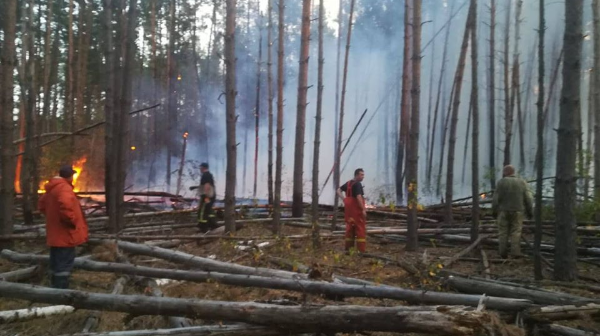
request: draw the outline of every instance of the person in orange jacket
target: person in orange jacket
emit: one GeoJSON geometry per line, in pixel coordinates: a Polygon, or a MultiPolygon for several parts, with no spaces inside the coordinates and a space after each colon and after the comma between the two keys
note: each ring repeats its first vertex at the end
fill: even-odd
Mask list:
{"type": "Polygon", "coordinates": [[[345,248],[346,252],[355,247],[363,254],[366,250],[366,207],[364,197],[364,191],[361,183],[364,179],[365,174],[363,169],[359,168],[354,171],[354,178],[343,185],[337,191],[337,195],[344,201],[346,231],[345,232],[345,248]],[[341,194],[345,192],[345,197],[341,194]]]}
{"type": "Polygon", "coordinates": [[[50,261],[51,283],[52,288],[66,289],[69,287],[69,279],[73,266],[76,254],[75,247],[88,241],[88,226],[80,204],[73,190],[73,176],[76,172],[70,165],[60,167],[59,176],[52,178],[45,186],[46,193],[39,199],[38,206],[39,211],[46,216],[46,236],[47,244],[50,248],[50,261]]]}

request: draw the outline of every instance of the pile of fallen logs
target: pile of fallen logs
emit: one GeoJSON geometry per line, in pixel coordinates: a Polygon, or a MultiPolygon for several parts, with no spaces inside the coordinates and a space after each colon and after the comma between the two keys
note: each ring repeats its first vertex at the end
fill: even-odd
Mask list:
{"type": "MultiPolygon", "coordinates": [[[[85,257],[75,259],[74,268],[94,272],[113,273],[119,275],[111,294],[105,294],[71,290],[61,290],[11,282],[25,278],[0,274],[0,297],[57,305],[29,310],[0,312],[0,323],[55,314],[67,314],[76,309],[96,310],[86,320],[83,335],[96,335],[89,332],[97,322],[100,311],[124,312],[135,315],[155,315],[168,316],[173,329],[157,331],[131,331],[126,334],[118,332],[110,335],[201,335],[210,334],[243,335],[266,335],[282,333],[382,331],[404,333],[410,332],[437,335],[517,335],[522,333],[519,328],[534,327],[562,335],[570,335],[579,330],[553,324],[558,321],[582,317],[597,318],[600,314],[600,300],[546,290],[527,284],[464,277],[442,272],[440,280],[458,293],[408,289],[387,284],[381,285],[362,280],[333,275],[330,279],[313,278],[308,274],[269,268],[251,267],[198,256],[161,247],[122,241],[104,241],[100,244],[116,244],[122,253],[158,258],[188,269],[169,269],[136,265],[120,259],[121,262],[101,262],[85,257]],[[163,297],[158,282],[175,281],[213,283],[236,286],[283,290],[328,297],[343,298],[356,297],[395,300],[398,305],[391,307],[374,306],[305,304],[283,305],[268,303],[215,301],[163,297]],[[152,296],[128,295],[119,294],[130,279],[142,279],[152,296]],[[192,326],[189,319],[223,321],[222,326],[192,326]],[[511,326],[518,315],[518,326],[511,326]]],[[[23,270],[46,266],[50,259],[45,255],[20,253],[5,249],[0,253],[0,257],[15,263],[33,265],[23,270]]],[[[482,235],[480,240],[446,262],[447,266],[490,237],[482,235]]],[[[302,266],[297,269],[307,271],[307,267],[302,266]]]]}

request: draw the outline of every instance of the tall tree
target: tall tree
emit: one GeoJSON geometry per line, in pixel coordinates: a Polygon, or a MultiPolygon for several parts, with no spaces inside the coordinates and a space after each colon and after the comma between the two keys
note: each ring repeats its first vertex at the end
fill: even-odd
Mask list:
{"type": "Polygon", "coordinates": [[[272,57],[272,53],[273,37],[272,39],[273,26],[272,13],[273,9],[272,0],[268,0],[268,43],[267,77],[268,93],[268,200],[269,204],[273,205],[273,102],[274,98],[273,89],[273,83],[272,68],[273,62],[272,57]]]}
{"type": "MultiPolygon", "coordinates": [[[[343,7],[344,0],[339,0],[338,15],[337,19],[338,23],[337,30],[337,43],[336,66],[336,78],[335,97],[334,138],[334,158],[339,149],[337,141],[339,128],[339,109],[340,79],[342,36],[343,7]]],[[[334,215],[333,220],[334,224],[337,218],[334,215]]],[[[335,195],[334,198],[338,198],[335,195]]]]}
{"type": "Polygon", "coordinates": [[[417,250],[418,246],[418,221],[417,217],[418,203],[418,162],[420,115],[420,110],[421,54],[421,34],[422,0],[414,0],[413,5],[413,16],[412,20],[413,24],[412,45],[412,71],[411,108],[410,139],[407,154],[407,179],[408,201],[407,241],[406,250],[411,251],[417,250]]]}
{"type": "Polygon", "coordinates": [[[3,43],[1,51],[0,66],[0,170],[2,174],[2,178],[0,181],[0,234],[12,234],[13,226],[14,182],[15,159],[14,161],[13,131],[14,127],[13,116],[13,97],[14,91],[13,74],[15,66],[15,44],[17,8],[17,0],[8,0],[3,2],[3,43]]]}
{"type": "Polygon", "coordinates": [[[317,100],[315,123],[315,129],[312,178],[312,206],[311,210],[312,218],[313,247],[318,248],[320,245],[320,241],[319,237],[320,233],[318,220],[319,196],[319,166],[321,126],[322,116],[323,88],[324,90],[323,81],[324,55],[323,41],[324,19],[325,14],[324,9],[324,0],[319,0],[318,38],[318,77],[317,100]]]}
{"type": "MultiPolygon", "coordinates": [[[[116,71],[113,40],[113,27],[112,0],[104,0],[103,20],[105,39],[104,47],[105,65],[107,72],[107,76],[105,82],[105,105],[104,107],[106,119],[105,144],[105,158],[111,158],[116,156],[115,147],[118,143],[116,137],[116,121],[114,117],[114,98],[115,94],[113,86],[115,82],[116,75],[116,71]]],[[[118,218],[117,181],[115,162],[107,159],[105,162],[105,185],[106,205],[109,219],[108,224],[108,228],[109,232],[118,232],[119,228],[118,218]]]]}
{"type": "Polygon", "coordinates": [[[224,52],[225,58],[225,67],[226,71],[225,82],[226,104],[226,140],[227,162],[226,175],[225,198],[225,209],[224,213],[225,229],[228,232],[235,232],[236,228],[235,223],[235,197],[237,158],[236,129],[236,122],[237,118],[236,113],[236,67],[235,42],[236,0],[227,0],[226,5],[226,17],[225,48],[224,52]]]}
{"type": "Polygon", "coordinates": [[[396,172],[395,176],[396,184],[396,200],[399,205],[403,202],[403,183],[405,171],[404,168],[404,159],[406,148],[408,141],[411,110],[411,98],[410,94],[411,80],[410,65],[411,67],[411,48],[414,28],[411,19],[411,6],[412,0],[405,0],[404,12],[404,41],[402,71],[402,85],[400,109],[400,129],[396,157],[396,172]]]}
{"type": "Polygon", "coordinates": [[[43,73],[42,86],[43,101],[42,108],[42,120],[43,124],[41,128],[45,133],[50,131],[50,104],[51,84],[50,79],[53,53],[52,52],[52,40],[53,4],[53,0],[49,0],[47,3],[47,9],[45,30],[44,51],[43,73]]]}
{"type": "Polygon", "coordinates": [[[293,193],[292,216],[297,217],[302,217],[303,213],[303,176],[305,137],[307,96],[308,84],[308,73],[310,42],[311,0],[303,0],[302,15],[301,38],[298,85],[297,111],[294,162],[293,193]]]}
{"type": "MultiPolygon", "coordinates": [[[[344,62],[341,97],[340,102],[339,118],[337,144],[337,151],[335,154],[334,186],[336,191],[340,187],[341,161],[343,129],[345,106],[345,102],[347,82],[350,45],[352,32],[354,9],[356,0],[351,0],[350,10],[348,24],[348,29],[344,62]]],[[[332,225],[335,229],[337,215],[339,204],[339,197],[334,197],[334,215],[332,225]]]]}
{"type": "MultiPolygon", "coordinates": [[[[537,105],[537,127],[536,178],[535,210],[535,226],[534,249],[534,275],[537,281],[543,279],[542,270],[542,263],[540,251],[542,236],[542,201],[543,185],[544,163],[544,102],[545,89],[544,85],[545,71],[545,57],[544,53],[545,45],[545,0],[540,0],[539,7],[539,23],[538,32],[539,36],[538,55],[538,87],[539,89],[537,105]]],[[[594,48],[600,48],[600,40],[595,39],[599,37],[595,30],[594,35],[594,48]]],[[[594,12],[594,23],[598,28],[598,6],[594,12]]],[[[594,3],[598,4],[598,0],[594,0],[594,3]]]]}
{"type": "MultiPolygon", "coordinates": [[[[256,98],[255,105],[255,144],[254,167],[254,175],[253,194],[253,198],[257,198],[257,188],[258,166],[259,140],[260,113],[261,89],[261,76],[262,54],[262,14],[260,14],[259,25],[258,29],[259,33],[259,46],[258,50],[257,73],[256,98]]],[[[261,4],[257,3],[258,7],[261,4]]]]}
{"type": "Polygon", "coordinates": [[[472,137],[472,169],[471,173],[472,183],[472,202],[473,202],[471,214],[472,219],[471,230],[471,241],[474,242],[478,239],[479,231],[479,144],[479,115],[478,70],[478,54],[477,31],[477,0],[471,0],[471,5],[473,8],[473,14],[471,32],[471,60],[472,72],[471,110],[473,122],[472,137]]]}
{"type": "Polygon", "coordinates": [[[166,144],[167,149],[166,162],[166,187],[168,192],[170,191],[171,181],[171,159],[173,147],[173,141],[172,136],[175,129],[176,131],[177,103],[177,95],[175,87],[176,82],[175,69],[175,45],[176,23],[176,0],[171,0],[169,8],[169,37],[167,59],[167,78],[166,82],[167,92],[167,102],[166,121],[167,125],[166,144]]]}
{"type": "Polygon", "coordinates": [[[511,164],[511,152],[512,130],[512,124],[513,120],[512,111],[510,100],[510,66],[509,56],[510,54],[510,18],[512,6],[512,0],[507,0],[507,5],[505,27],[505,32],[503,56],[504,66],[504,87],[505,125],[504,123],[505,131],[504,156],[503,166],[511,164]]]}
{"type": "Polygon", "coordinates": [[[469,9],[458,63],[454,80],[454,85],[452,103],[452,107],[450,129],[447,163],[446,191],[445,222],[449,224],[453,222],[452,204],[454,176],[454,160],[457,128],[458,122],[458,113],[460,105],[460,101],[462,85],[464,74],[466,57],[469,41],[469,36],[471,28],[472,27],[475,13],[474,4],[471,2],[469,9]]]}
{"type": "Polygon", "coordinates": [[[285,26],[284,22],[285,8],[285,0],[279,0],[278,8],[279,12],[278,33],[278,54],[277,85],[278,89],[277,114],[277,125],[276,156],[276,164],[274,193],[273,232],[277,234],[281,233],[281,225],[280,221],[281,217],[281,194],[283,155],[283,101],[284,65],[284,38],[285,26]]]}
{"type": "Polygon", "coordinates": [[[489,50],[489,60],[488,97],[489,119],[489,150],[488,154],[489,162],[489,170],[490,186],[493,191],[495,189],[496,179],[496,165],[495,161],[496,151],[496,127],[495,98],[496,90],[495,86],[496,82],[495,77],[496,58],[495,43],[496,17],[496,0],[490,0],[490,27],[489,50]]]}
{"type": "MultiPolygon", "coordinates": [[[[593,16],[593,33],[594,43],[593,47],[594,55],[594,61],[592,74],[593,78],[593,104],[595,121],[594,128],[594,198],[595,202],[600,202],[600,0],[593,0],[592,4],[593,16]]],[[[600,220],[600,215],[596,215],[597,220],[600,220]]]]}
{"type": "MultiPolygon", "coordinates": [[[[68,126],[64,128],[72,132],[75,130],[75,121],[73,101],[74,93],[74,46],[75,48],[73,29],[73,0],[69,0],[69,11],[68,34],[68,47],[67,70],[67,85],[65,99],[66,97],[65,106],[66,123],[68,126]]],[[[72,154],[75,147],[74,137],[70,137],[70,148],[72,154]]]]}
{"type": "Polygon", "coordinates": [[[556,232],[555,241],[555,279],[565,281],[571,281],[577,278],[576,227],[576,220],[575,215],[577,178],[576,169],[576,151],[579,125],[578,127],[575,113],[580,107],[580,81],[581,73],[582,31],[583,0],[572,0],[565,4],[565,26],[563,46],[564,50],[563,71],[563,84],[560,102],[560,114],[558,134],[556,176],[555,185],[556,232]]]}

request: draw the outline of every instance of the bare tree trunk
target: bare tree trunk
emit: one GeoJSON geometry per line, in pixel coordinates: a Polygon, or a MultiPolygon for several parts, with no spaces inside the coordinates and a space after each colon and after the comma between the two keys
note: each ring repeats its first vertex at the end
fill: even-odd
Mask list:
{"type": "Polygon", "coordinates": [[[313,247],[317,249],[320,245],[320,227],[318,221],[319,215],[318,211],[319,207],[319,168],[321,125],[322,118],[323,86],[324,51],[323,46],[323,41],[324,19],[325,14],[324,7],[324,0],[319,0],[318,42],[318,77],[317,98],[317,102],[315,122],[315,129],[312,178],[312,221],[313,247]]]}
{"type": "Polygon", "coordinates": [[[169,26],[169,41],[167,59],[167,101],[166,119],[167,124],[166,141],[167,152],[166,159],[166,191],[170,193],[171,181],[171,158],[173,150],[173,133],[176,129],[177,99],[175,89],[175,71],[174,60],[175,38],[175,22],[176,8],[175,0],[170,0],[169,14],[170,19],[169,26]]]}
{"type": "Polygon", "coordinates": [[[491,19],[490,24],[489,55],[490,60],[488,84],[489,88],[488,93],[489,123],[489,164],[490,186],[491,190],[495,190],[496,178],[496,165],[495,161],[496,147],[496,131],[495,92],[496,88],[495,87],[496,82],[495,77],[496,58],[495,43],[496,17],[496,0],[490,0],[490,15],[491,19]]]}
{"type": "Polygon", "coordinates": [[[519,136],[519,171],[524,172],[525,170],[524,136],[523,118],[522,113],[520,85],[521,80],[520,75],[520,55],[519,46],[521,37],[520,36],[521,16],[523,4],[523,0],[516,0],[515,23],[515,34],[513,58],[513,74],[512,72],[513,83],[511,101],[511,110],[510,114],[511,120],[511,128],[514,117],[514,107],[516,102],[519,136]]]}
{"type": "MultiPolygon", "coordinates": [[[[66,100],[65,105],[65,113],[66,119],[65,121],[68,126],[64,128],[72,132],[75,130],[74,102],[73,98],[74,94],[73,92],[74,88],[74,59],[73,18],[73,0],[69,0],[69,11],[68,34],[68,46],[67,69],[67,92],[65,96],[66,100]]],[[[71,136],[70,143],[70,152],[74,154],[75,147],[74,138],[71,136]]]]}
{"type": "Polygon", "coordinates": [[[273,205],[273,104],[274,96],[273,89],[272,66],[273,62],[272,57],[272,53],[273,37],[272,39],[273,28],[272,13],[273,9],[272,0],[268,0],[268,52],[268,58],[267,62],[268,72],[268,145],[268,203],[273,205]]]}
{"type": "MultiPolygon", "coordinates": [[[[105,46],[104,50],[107,73],[107,78],[105,84],[105,116],[106,120],[105,143],[105,158],[112,158],[116,156],[115,147],[117,143],[115,128],[116,122],[114,112],[114,97],[115,95],[113,86],[115,82],[116,72],[113,42],[113,29],[112,0],[104,0],[104,17],[103,19],[105,39],[105,46]]],[[[114,160],[105,160],[105,193],[107,210],[109,219],[108,224],[108,229],[110,233],[118,232],[119,228],[117,211],[118,205],[116,183],[117,185],[116,166],[114,160]]]]}
{"type": "Polygon", "coordinates": [[[308,73],[310,38],[310,30],[311,0],[303,0],[301,35],[300,57],[299,64],[298,93],[296,128],[294,160],[293,195],[292,216],[300,218],[303,214],[303,180],[304,148],[306,121],[306,112],[308,83],[308,73]]]}
{"type": "Polygon", "coordinates": [[[454,158],[458,117],[458,112],[460,105],[461,92],[465,66],[466,57],[469,41],[469,37],[470,31],[473,26],[473,22],[475,13],[474,3],[471,3],[470,6],[462,42],[459,60],[454,81],[454,95],[452,103],[451,125],[450,128],[448,152],[446,188],[445,224],[451,224],[453,220],[452,211],[453,186],[454,178],[454,158]]]}
{"type": "MultiPolygon", "coordinates": [[[[468,111],[467,127],[463,151],[463,162],[466,163],[467,162],[468,146],[470,138],[468,135],[471,129],[471,125],[472,113],[473,105],[472,101],[470,101],[468,111]]],[[[462,172],[461,183],[464,184],[465,180],[466,171],[467,165],[465,164],[462,167],[462,172]]]]}
{"type": "MultiPolygon", "coordinates": [[[[346,43],[346,49],[344,61],[344,65],[340,106],[340,111],[338,129],[337,148],[338,150],[335,154],[335,166],[334,177],[335,191],[340,187],[341,163],[343,127],[344,120],[345,102],[347,82],[349,57],[350,46],[353,22],[354,8],[356,0],[351,0],[348,24],[348,31],[346,43]]],[[[335,228],[336,223],[335,219],[337,216],[339,201],[339,197],[335,196],[334,201],[334,219],[332,222],[332,227],[335,228]]]]}
{"type": "Polygon", "coordinates": [[[262,15],[261,15],[258,29],[259,31],[259,45],[257,67],[257,84],[256,91],[255,114],[255,144],[254,167],[254,177],[253,194],[253,198],[256,199],[257,195],[257,188],[258,166],[259,140],[260,102],[261,76],[262,54],[262,15]]]}
{"type": "MultiPolygon", "coordinates": [[[[594,61],[592,74],[593,78],[593,96],[592,103],[594,110],[594,163],[594,202],[600,202],[600,0],[593,0],[592,4],[593,16],[593,50],[594,54],[593,63],[594,61]]],[[[596,211],[596,221],[600,223],[600,211],[596,211]]]]}
{"type": "Polygon", "coordinates": [[[471,174],[472,182],[472,189],[471,226],[471,230],[470,234],[472,243],[478,240],[479,234],[479,150],[479,114],[478,61],[477,20],[477,0],[471,0],[471,6],[473,6],[473,14],[471,32],[471,50],[472,82],[471,100],[473,124],[472,135],[472,170],[471,174]]]}
{"type": "Polygon", "coordinates": [[[226,103],[226,123],[227,137],[226,141],[227,159],[225,197],[225,209],[224,213],[225,229],[228,232],[235,232],[235,197],[237,158],[236,129],[236,123],[237,119],[236,112],[236,71],[235,38],[236,0],[227,0],[226,5],[227,7],[225,41],[225,58],[226,74],[225,81],[226,103]]]}
{"type": "Polygon", "coordinates": [[[412,71],[411,110],[410,139],[408,144],[407,171],[407,179],[408,201],[407,241],[406,248],[407,251],[416,251],[418,248],[418,221],[417,217],[419,184],[418,183],[418,168],[420,113],[420,97],[421,91],[420,87],[421,79],[421,34],[422,0],[413,0],[413,16],[412,20],[413,24],[412,49],[412,71]]]}
{"type": "Polygon", "coordinates": [[[555,190],[556,227],[555,246],[555,270],[554,274],[557,280],[571,281],[577,278],[577,263],[575,222],[576,188],[577,177],[575,164],[576,160],[577,132],[578,128],[574,112],[580,108],[580,81],[582,42],[582,22],[583,0],[573,0],[565,4],[565,26],[564,41],[563,86],[560,102],[560,123],[557,131],[558,136],[555,190]]]}
{"type": "Polygon", "coordinates": [[[590,190],[591,168],[592,159],[594,154],[594,150],[592,146],[592,142],[593,128],[595,123],[594,120],[594,115],[593,94],[594,90],[593,86],[594,74],[593,67],[589,75],[588,90],[588,104],[586,144],[585,166],[584,169],[584,188],[583,192],[585,196],[584,199],[586,201],[590,201],[590,190]]]}
{"type": "Polygon", "coordinates": [[[50,132],[50,99],[51,87],[50,78],[52,63],[52,25],[51,27],[53,12],[53,0],[49,0],[47,3],[47,8],[45,32],[44,51],[43,81],[42,85],[43,87],[43,101],[42,114],[43,118],[42,131],[44,133],[50,132]]]}
{"type": "Polygon", "coordinates": [[[400,129],[396,157],[396,172],[395,176],[396,184],[396,202],[402,205],[404,198],[404,160],[405,152],[407,145],[409,133],[411,105],[410,95],[411,77],[410,71],[411,59],[411,48],[414,26],[413,28],[411,17],[411,4],[413,0],[405,0],[404,12],[404,35],[402,87],[401,96],[400,119],[400,129]]]}
{"type": "MultiPolygon", "coordinates": [[[[429,161],[430,157],[428,156],[432,146],[432,144],[430,140],[433,134],[435,134],[435,126],[432,130],[431,126],[432,112],[433,105],[432,103],[433,97],[435,60],[436,41],[435,38],[432,45],[431,56],[429,86],[427,121],[427,126],[425,160],[425,167],[429,167],[431,164],[429,161]]],[[[435,29],[435,23],[437,16],[437,11],[436,11],[433,18],[434,24],[434,31],[435,29]]],[[[387,144],[388,137],[388,132],[386,131],[384,135],[384,138],[387,144]]],[[[385,147],[385,153],[387,157],[389,150],[387,145],[385,147]]],[[[429,186],[429,180],[426,181],[426,188],[430,187],[429,186]]],[[[384,125],[387,129],[389,123],[386,121],[384,125]]],[[[385,176],[387,181],[388,176],[387,171],[385,176]]],[[[386,160],[386,168],[388,167],[387,158],[386,160]]],[[[450,11],[450,15],[452,14],[450,11]]]]}
{"type": "Polygon", "coordinates": [[[1,52],[0,67],[0,161],[0,170],[2,174],[2,178],[0,181],[0,233],[5,234],[12,234],[13,224],[14,186],[15,167],[13,139],[13,131],[14,127],[13,116],[13,98],[14,90],[13,73],[15,65],[15,44],[17,8],[17,0],[8,0],[3,2],[3,30],[4,38],[1,52]]]}
{"type": "Polygon", "coordinates": [[[272,232],[278,234],[281,232],[281,226],[280,222],[281,216],[281,196],[283,148],[283,101],[284,97],[283,93],[284,73],[284,37],[285,27],[284,23],[285,7],[285,0],[279,0],[279,13],[278,36],[278,61],[277,82],[278,90],[277,113],[277,128],[276,161],[274,200],[273,223],[272,232]]]}
{"type": "MultiPolygon", "coordinates": [[[[448,131],[448,127],[451,119],[452,103],[456,86],[456,84],[453,80],[452,88],[450,94],[450,100],[448,103],[447,109],[444,105],[443,110],[447,110],[445,119],[444,124],[442,131],[442,136],[440,140],[441,146],[440,163],[438,169],[436,192],[437,195],[441,195],[441,186],[444,157],[445,156],[446,140],[448,131]]],[[[444,202],[442,195],[442,203],[444,202]]]]}
{"type": "Polygon", "coordinates": [[[503,165],[505,166],[511,164],[511,151],[512,129],[512,111],[510,93],[510,63],[509,59],[510,49],[510,18],[512,6],[512,0],[508,0],[506,9],[505,34],[503,55],[504,55],[504,100],[505,110],[505,133],[504,156],[503,165]]]}
{"type": "MultiPolygon", "coordinates": [[[[539,36],[538,55],[538,89],[539,89],[537,105],[537,125],[536,180],[535,211],[535,226],[534,249],[534,275],[536,280],[543,280],[542,269],[542,259],[540,248],[542,240],[542,201],[543,185],[544,163],[544,101],[545,89],[544,85],[545,71],[545,31],[546,27],[545,20],[545,0],[540,0],[539,7],[539,23],[538,32],[539,36]]],[[[599,14],[596,10],[595,14],[599,14]]]]}
{"type": "MultiPolygon", "coordinates": [[[[337,22],[338,23],[337,40],[336,68],[336,76],[335,99],[335,106],[334,135],[334,160],[335,162],[335,157],[340,149],[338,148],[338,144],[337,140],[339,136],[338,134],[339,130],[339,112],[340,76],[341,60],[342,38],[343,5],[345,0],[339,0],[339,6],[337,22]]],[[[335,215],[333,217],[332,225],[336,226],[335,225],[337,219],[335,215]]],[[[334,195],[334,204],[337,197],[338,196],[334,195]]]]}

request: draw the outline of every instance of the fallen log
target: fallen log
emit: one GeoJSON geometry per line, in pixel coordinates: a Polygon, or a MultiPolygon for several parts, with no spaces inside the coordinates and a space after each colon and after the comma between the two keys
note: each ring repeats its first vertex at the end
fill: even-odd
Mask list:
{"type": "Polygon", "coordinates": [[[474,249],[485,239],[487,239],[491,237],[490,235],[480,235],[477,240],[476,240],[470,245],[466,248],[462,250],[458,253],[449,259],[444,262],[443,265],[446,269],[459,259],[464,256],[471,252],[474,249]]]}
{"type": "MultiPolygon", "coordinates": [[[[87,317],[84,323],[83,333],[87,333],[92,331],[96,329],[98,325],[99,320],[101,313],[100,311],[94,311],[87,317]]],[[[111,293],[114,295],[121,294],[127,281],[128,281],[127,277],[121,277],[116,280],[111,293]]]]}
{"type": "Polygon", "coordinates": [[[361,253],[360,256],[362,257],[375,259],[384,261],[386,262],[400,267],[410,274],[414,276],[418,276],[422,273],[414,265],[400,258],[396,259],[392,259],[384,256],[381,256],[370,253],[361,253]]]}
{"type": "MultiPolygon", "coordinates": [[[[170,326],[174,328],[184,328],[192,326],[190,320],[184,317],[176,316],[166,316],[170,326]]],[[[163,294],[159,287],[158,282],[153,279],[146,279],[143,284],[147,287],[145,291],[149,291],[152,296],[157,297],[163,297],[163,294]]]]}
{"type": "MultiPolygon", "coordinates": [[[[381,286],[338,284],[320,281],[294,280],[246,275],[228,274],[213,272],[199,272],[156,268],[116,263],[108,263],[85,260],[81,261],[75,260],[74,267],[92,271],[111,272],[155,278],[161,278],[194,282],[203,282],[214,281],[228,285],[286,290],[304,293],[340,297],[363,297],[383,299],[392,299],[404,301],[415,304],[435,304],[458,305],[477,307],[480,299],[480,295],[471,295],[404,289],[399,287],[381,286]]],[[[505,311],[519,311],[528,307],[532,304],[526,300],[509,299],[494,297],[488,297],[486,302],[487,308],[505,311]]],[[[47,262],[48,258],[44,256],[21,254],[6,250],[1,251],[2,257],[18,262],[42,261],[47,262]]]]}
{"type": "Polygon", "coordinates": [[[551,335],[564,336],[596,336],[600,335],[600,333],[596,332],[586,331],[572,328],[555,324],[548,325],[544,325],[540,326],[540,330],[545,332],[551,335]]]}
{"type": "Polygon", "coordinates": [[[567,282],[548,280],[535,281],[527,279],[503,279],[507,281],[520,283],[528,285],[537,286],[550,286],[568,288],[586,290],[591,292],[600,293],[600,286],[593,285],[581,283],[567,282]]]}
{"type": "Polygon", "coordinates": [[[584,305],[549,306],[538,307],[534,307],[527,310],[524,315],[525,319],[538,323],[547,323],[551,321],[568,320],[585,318],[587,316],[596,319],[600,316],[600,304],[589,303],[584,305]]]}
{"type": "Polygon", "coordinates": [[[154,247],[127,242],[119,241],[117,246],[124,251],[130,253],[156,257],[162,259],[176,263],[187,265],[201,270],[226,273],[251,275],[282,278],[293,279],[308,279],[307,275],[291,272],[258,267],[256,268],[218,261],[189,254],[178,251],[174,251],[158,247],[154,247]]]}
{"type": "MultiPolygon", "coordinates": [[[[120,240],[133,241],[162,240],[170,239],[196,241],[217,240],[276,240],[284,238],[291,240],[302,240],[313,237],[310,234],[294,235],[280,237],[272,236],[255,236],[251,237],[222,235],[179,235],[175,234],[169,235],[140,235],[108,234],[91,234],[89,237],[90,241],[97,240],[116,239],[120,240]]],[[[33,240],[46,240],[46,234],[14,234],[12,235],[0,235],[0,241],[33,240]]],[[[335,239],[344,238],[341,235],[335,236],[325,234],[320,236],[323,239],[335,239]]]]}
{"type": "Polygon", "coordinates": [[[446,282],[450,287],[463,293],[478,294],[483,294],[502,297],[527,299],[539,304],[561,305],[570,304],[585,304],[599,301],[593,299],[581,297],[563,293],[529,289],[521,287],[507,285],[485,281],[470,279],[454,276],[448,276],[446,282]]]}
{"type": "MultiPolygon", "coordinates": [[[[94,333],[82,333],[63,335],[61,336],[204,336],[208,335],[231,336],[260,336],[264,335],[268,336],[281,335],[282,331],[272,328],[240,324],[234,325],[226,325],[204,326],[169,329],[141,330],[104,332],[94,333]]],[[[293,333],[286,331],[286,335],[293,333]]]]}
{"type": "Polygon", "coordinates": [[[15,283],[0,282],[0,297],[56,304],[67,304],[79,309],[108,310],[138,315],[150,315],[183,316],[215,320],[236,321],[304,332],[337,332],[382,331],[408,333],[412,332],[440,335],[487,335],[498,332],[500,327],[504,327],[496,316],[485,312],[477,312],[461,306],[454,307],[442,306],[408,307],[326,306],[280,306],[264,304],[151,297],[135,295],[116,295],[92,293],[73,290],[61,290],[15,283]]]}
{"type": "Polygon", "coordinates": [[[481,249],[480,251],[482,264],[483,266],[483,270],[486,279],[490,279],[491,277],[491,271],[490,264],[488,260],[487,255],[484,249],[481,249]]]}
{"type": "Polygon", "coordinates": [[[33,266],[25,268],[16,270],[3,273],[0,273],[0,280],[5,281],[11,281],[15,282],[28,279],[36,275],[39,271],[39,266],[33,266]]]}
{"type": "Polygon", "coordinates": [[[53,306],[36,308],[31,308],[14,310],[4,311],[0,311],[0,324],[4,323],[8,323],[18,321],[23,321],[50,316],[59,315],[63,315],[71,313],[75,311],[75,308],[71,306],[62,305],[53,306]]]}

